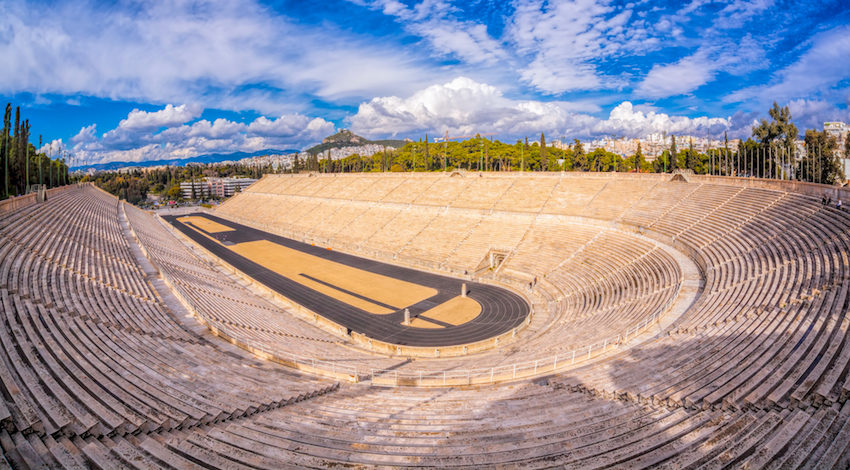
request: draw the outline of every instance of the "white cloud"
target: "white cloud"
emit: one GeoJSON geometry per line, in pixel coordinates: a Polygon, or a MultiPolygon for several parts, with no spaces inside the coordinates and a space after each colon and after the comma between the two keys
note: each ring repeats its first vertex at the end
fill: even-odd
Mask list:
{"type": "Polygon", "coordinates": [[[712,80],[715,75],[715,68],[706,63],[704,55],[701,54],[684,58],[675,63],[667,65],[654,65],[637,89],[636,94],[649,98],[655,98],[673,96],[691,92],[712,80]]]}
{"type": "Polygon", "coordinates": [[[200,115],[202,109],[183,109],[169,105],[162,110],[143,114],[135,109],[115,128],[105,133],[100,139],[96,138],[94,125],[82,129],[71,141],[73,154],[90,164],[117,161],[139,162],[148,160],[183,159],[207,153],[229,153],[237,151],[251,152],[268,149],[280,150],[305,148],[333,133],[335,129],[333,124],[321,118],[312,118],[302,115],[285,115],[273,120],[262,116],[249,124],[220,119],[214,121],[200,120],[190,124],[180,122],[192,115],[200,115]],[[164,125],[171,126],[159,132],[164,125]]]}
{"type": "Polygon", "coordinates": [[[748,34],[736,41],[714,40],[706,43],[693,54],[670,64],[655,64],[635,90],[637,96],[652,98],[662,98],[690,93],[702,86],[715,80],[718,73],[724,72],[734,75],[742,75],[767,66],[764,48],[750,35],[748,34]]]}
{"type": "Polygon", "coordinates": [[[55,158],[68,149],[67,145],[63,141],[63,139],[55,139],[50,142],[44,144],[38,151],[38,153],[43,153],[51,158],[55,158]]]}
{"type": "Polygon", "coordinates": [[[75,144],[82,143],[98,141],[95,134],[96,130],[96,123],[91,125],[83,128],[75,136],[70,139],[70,143],[75,144]]]}
{"type": "Polygon", "coordinates": [[[150,103],[191,102],[218,109],[255,110],[261,113],[279,115],[311,109],[312,98],[361,100],[390,89],[393,93],[409,91],[440,74],[405,53],[401,45],[373,41],[330,24],[304,25],[278,14],[255,0],[225,0],[118,2],[105,7],[95,2],[55,2],[48,7],[23,0],[0,2],[0,57],[4,57],[0,73],[0,94],[13,95],[21,93],[95,96],[108,99],[150,103]]]}
{"type": "Polygon", "coordinates": [[[802,97],[808,97],[825,92],[850,77],[850,26],[842,25],[815,35],[810,41],[812,46],[802,54],[797,61],[773,74],[768,84],[759,86],[749,87],[733,92],[723,99],[729,102],[738,102],[752,100],[762,103],[769,103],[773,101],[784,101],[802,97]]]}
{"type": "Polygon", "coordinates": [[[357,4],[381,11],[386,15],[393,16],[405,30],[427,40],[433,48],[432,53],[439,56],[454,56],[469,64],[484,63],[494,64],[509,57],[500,41],[490,36],[486,25],[469,21],[457,21],[456,16],[457,8],[443,0],[426,0],[413,6],[409,7],[395,0],[348,0],[357,4]]]}
{"type": "Polygon", "coordinates": [[[794,122],[802,134],[804,133],[806,128],[819,129],[823,129],[823,123],[833,121],[850,122],[850,109],[846,108],[842,109],[837,108],[833,103],[821,100],[798,99],[789,101],[787,104],[794,122]]]}
{"type": "Polygon", "coordinates": [[[651,133],[664,131],[669,134],[682,135],[680,134],[703,135],[710,128],[711,132],[717,134],[731,127],[730,119],[702,117],[692,118],[681,116],[671,116],[665,113],[650,112],[646,113],[635,109],[631,102],[623,102],[611,111],[608,119],[599,121],[591,128],[593,135],[601,135],[614,134],[635,137],[642,137],[651,133]]]}
{"type": "Polygon", "coordinates": [[[521,72],[521,79],[540,91],[551,94],[573,91],[622,88],[626,83],[622,77],[606,75],[598,71],[597,62],[631,52],[644,53],[657,47],[659,42],[649,34],[644,19],[632,20],[632,10],[627,8],[620,11],[607,0],[573,0],[561,2],[545,2],[541,0],[521,0],[516,3],[516,11],[509,26],[509,33],[519,53],[530,57],[530,62],[521,72]]]}
{"type": "Polygon", "coordinates": [[[717,19],[715,26],[719,28],[736,28],[740,27],[747,21],[759,14],[768,10],[774,6],[775,0],[733,0],[717,14],[717,19]]]}
{"type": "Polygon", "coordinates": [[[313,139],[320,139],[330,134],[333,130],[334,126],[321,118],[316,118],[312,119],[308,117],[300,115],[283,116],[275,120],[270,120],[261,116],[249,125],[247,129],[250,134],[258,136],[267,137],[292,138],[307,134],[313,139]]]}
{"type": "Polygon", "coordinates": [[[405,98],[392,96],[376,98],[361,104],[357,113],[348,120],[353,131],[367,135],[406,135],[417,133],[440,136],[448,129],[451,135],[495,132],[503,141],[544,132],[551,136],[588,137],[616,134],[632,137],[643,137],[650,133],[664,131],[675,134],[704,134],[710,127],[713,134],[732,128],[731,119],[701,117],[693,118],[639,110],[629,102],[624,102],[613,109],[606,120],[584,113],[600,111],[597,106],[578,103],[560,102],[522,101],[505,98],[497,88],[461,76],[451,82],[441,85],[434,85],[405,98]]]}
{"type": "Polygon", "coordinates": [[[128,118],[119,123],[120,128],[136,132],[151,131],[159,129],[163,127],[173,127],[178,126],[195,119],[200,116],[203,109],[200,105],[182,105],[175,107],[169,103],[163,110],[152,112],[147,112],[136,109],[129,113],[128,118]]]}

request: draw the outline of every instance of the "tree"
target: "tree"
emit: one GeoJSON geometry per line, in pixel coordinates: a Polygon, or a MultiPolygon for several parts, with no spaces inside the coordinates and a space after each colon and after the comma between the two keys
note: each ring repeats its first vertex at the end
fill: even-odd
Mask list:
{"type": "Polygon", "coordinates": [[[4,156],[4,167],[3,171],[4,185],[4,198],[9,197],[9,144],[9,140],[11,113],[11,103],[9,103],[6,108],[4,117],[3,136],[3,147],[0,151],[2,151],[4,156]]]}
{"type": "Polygon", "coordinates": [[[820,131],[808,129],[805,135],[805,144],[808,151],[807,157],[801,161],[797,170],[797,174],[802,176],[804,180],[818,183],[831,185],[843,181],[845,177],[838,154],[838,147],[836,139],[825,131],[820,131]]]}
{"type": "Polygon", "coordinates": [[[685,162],[685,167],[695,173],[698,173],[699,157],[697,153],[694,148],[693,141],[691,138],[689,145],[689,148],[686,155],[685,162]]]}
{"type": "Polygon", "coordinates": [[[769,123],[766,119],[761,119],[760,123],[752,128],[753,136],[757,138],[764,146],[778,139],[782,141],[782,145],[787,148],[791,148],[799,133],[797,128],[791,121],[792,117],[788,106],[780,107],[774,100],[773,107],[767,112],[772,119],[769,123]]]}
{"type": "Polygon", "coordinates": [[[669,166],[668,164],[669,171],[674,171],[677,166],[678,155],[678,151],[676,143],[675,135],[671,135],[671,146],[669,150],[669,166]]]}
{"type": "Polygon", "coordinates": [[[850,133],[849,131],[845,137],[844,158],[846,159],[850,159],[850,133]]]}
{"type": "Polygon", "coordinates": [[[638,142],[636,151],[633,157],[634,161],[634,166],[636,174],[640,172],[645,163],[645,159],[643,155],[641,146],[640,142],[638,142]]]}
{"type": "Polygon", "coordinates": [[[540,147],[540,159],[541,171],[547,171],[548,167],[548,159],[546,146],[545,135],[541,132],[540,147]]]}
{"type": "Polygon", "coordinates": [[[757,138],[761,144],[760,152],[764,157],[770,159],[767,164],[760,167],[761,172],[765,171],[765,165],[772,174],[771,168],[780,162],[774,162],[773,157],[778,154],[783,154],[790,153],[794,146],[794,142],[799,134],[797,127],[791,121],[792,118],[789,107],[780,107],[775,100],[773,106],[768,113],[772,120],[761,119],[758,125],[752,127],[753,136],[757,138]],[[783,148],[780,152],[779,148],[783,148]]]}
{"type": "Polygon", "coordinates": [[[179,185],[175,185],[168,189],[168,190],[166,194],[169,199],[172,200],[176,200],[180,198],[182,193],[180,188],[179,185]]]}
{"type": "Polygon", "coordinates": [[[430,171],[431,169],[431,165],[429,153],[428,137],[427,133],[425,137],[424,150],[424,158],[426,171],[430,171]]]}
{"type": "Polygon", "coordinates": [[[582,144],[579,139],[574,139],[574,143],[572,147],[572,152],[573,168],[583,171],[587,169],[588,161],[582,144]]]}

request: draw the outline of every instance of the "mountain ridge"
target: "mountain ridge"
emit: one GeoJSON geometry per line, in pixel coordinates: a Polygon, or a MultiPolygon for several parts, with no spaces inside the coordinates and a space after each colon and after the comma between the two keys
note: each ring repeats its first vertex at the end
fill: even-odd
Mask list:
{"type": "Polygon", "coordinates": [[[354,147],[369,145],[379,145],[388,147],[399,148],[403,147],[409,140],[394,139],[377,140],[373,141],[357,135],[347,129],[342,129],[338,132],[323,139],[322,143],[314,146],[304,152],[307,153],[317,155],[328,150],[337,148],[354,147]]]}
{"type": "Polygon", "coordinates": [[[201,163],[205,164],[214,163],[219,163],[225,161],[236,161],[246,158],[269,155],[283,155],[287,154],[298,153],[298,150],[288,149],[283,150],[273,149],[266,149],[254,152],[244,152],[240,151],[227,154],[215,153],[196,156],[183,159],[168,159],[137,162],[112,162],[90,165],[82,165],[71,167],[70,170],[83,169],[89,169],[103,171],[117,170],[129,167],[147,167],[164,165],[183,166],[189,163],[201,163]]]}

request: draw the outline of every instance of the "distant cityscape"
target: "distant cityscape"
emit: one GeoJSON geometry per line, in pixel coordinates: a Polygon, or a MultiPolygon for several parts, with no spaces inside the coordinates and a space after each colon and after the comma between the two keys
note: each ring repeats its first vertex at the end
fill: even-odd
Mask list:
{"type": "MultiPolygon", "coordinates": [[[[642,154],[647,161],[652,162],[672,145],[673,134],[653,133],[643,138],[607,137],[581,142],[584,152],[589,153],[601,149],[625,157],[634,156],[640,144],[642,154]]],[[[273,154],[221,161],[218,165],[233,164],[263,168],[270,167],[275,171],[283,171],[291,169],[296,158],[303,160],[307,157],[306,151],[301,153],[273,154]]],[[[675,136],[677,146],[682,150],[692,145],[697,152],[704,153],[711,149],[728,148],[734,152],[742,140],[733,138],[726,142],[719,136],[700,136],[684,134],[675,136]]],[[[370,157],[380,152],[397,150],[393,146],[367,144],[359,146],[333,148],[320,153],[318,157],[322,159],[329,157],[335,161],[355,155],[370,157]]],[[[822,129],[835,138],[839,148],[843,148],[850,128],[845,122],[825,122],[822,129]]],[[[130,173],[136,171],[148,171],[165,168],[170,165],[156,166],[128,166],[115,171],[119,173],[130,173]]],[[[574,142],[567,139],[563,140],[554,139],[548,142],[547,146],[565,150],[573,146],[574,142]]],[[[798,158],[806,157],[805,140],[799,139],[795,141],[798,158]]],[[[841,158],[845,170],[850,174],[850,160],[841,158]]],[[[204,167],[204,163],[189,162],[185,166],[204,167]]],[[[79,171],[75,174],[97,174],[94,170],[79,171]]]]}

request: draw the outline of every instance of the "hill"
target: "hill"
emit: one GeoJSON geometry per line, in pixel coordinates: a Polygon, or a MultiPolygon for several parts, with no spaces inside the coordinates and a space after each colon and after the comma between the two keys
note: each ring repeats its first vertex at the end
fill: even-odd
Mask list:
{"type": "Polygon", "coordinates": [[[71,167],[71,170],[80,169],[89,169],[105,171],[116,170],[129,167],[147,167],[164,165],[183,166],[189,163],[204,163],[202,164],[217,163],[227,161],[237,161],[246,158],[268,155],[280,155],[284,154],[297,153],[297,150],[289,149],[283,150],[269,149],[266,149],[254,152],[237,152],[226,154],[206,154],[184,159],[176,159],[156,160],[137,162],[111,162],[100,164],[71,167]]]}
{"type": "Polygon", "coordinates": [[[311,148],[305,152],[315,154],[319,154],[328,150],[332,149],[348,147],[356,147],[368,145],[379,145],[396,148],[401,148],[408,142],[405,140],[394,139],[386,140],[380,140],[372,141],[357,135],[346,129],[339,130],[339,132],[324,139],[322,143],[311,148]]]}

